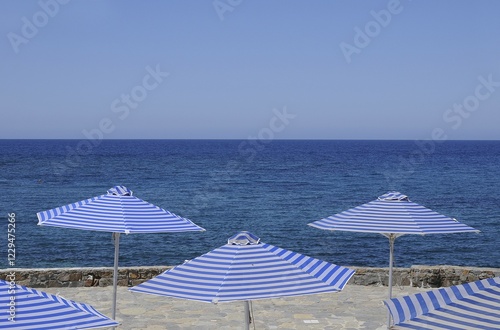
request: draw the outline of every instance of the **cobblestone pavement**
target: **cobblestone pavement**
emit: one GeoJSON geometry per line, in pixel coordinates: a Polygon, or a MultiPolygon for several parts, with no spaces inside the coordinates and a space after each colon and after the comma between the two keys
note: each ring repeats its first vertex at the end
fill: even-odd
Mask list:
{"type": "MultiPolygon", "coordinates": [[[[253,319],[250,329],[360,329],[379,330],[386,329],[387,311],[383,304],[388,292],[388,287],[347,285],[342,292],[255,301],[251,304],[253,319]]],[[[244,311],[244,302],[213,304],[131,292],[125,287],[118,287],[117,320],[121,325],[116,329],[131,330],[190,329],[243,329],[244,311]]],[[[111,305],[112,287],[80,288],[45,288],[40,290],[59,295],[65,298],[93,305],[99,312],[111,317],[111,305]]],[[[421,289],[409,287],[394,287],[393,297],[425,291],[421,289]]]]}

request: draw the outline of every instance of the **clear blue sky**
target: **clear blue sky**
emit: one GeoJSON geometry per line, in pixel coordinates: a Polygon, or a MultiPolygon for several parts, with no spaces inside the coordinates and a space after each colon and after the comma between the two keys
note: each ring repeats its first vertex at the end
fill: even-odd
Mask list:
{"type": "Polygon", "coordinates": [[[271,132],[275,138],[324,139],[430,139],[437,128],[450,139],[500,139],[500,1],[340,1],[230,0],[210,1],[179,0],[175,1],[141,1],[53,0],[27,1],[3,0],[0,14],[1,94],[1,123],[0,138],[85,138],[84,131],[108,138],[242,138],[265,136],[271,132]]]}

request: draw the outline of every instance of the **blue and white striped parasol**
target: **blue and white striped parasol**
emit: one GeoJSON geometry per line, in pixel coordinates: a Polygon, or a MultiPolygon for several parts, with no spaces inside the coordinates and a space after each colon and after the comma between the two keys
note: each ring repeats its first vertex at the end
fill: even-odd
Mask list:
{"type": "Polygon", "coordinates": [[[38,213],[39,225],[108,232],[129,234],[130,233],[186,232],[191,231],[203,231],[203,229],[187,219],[179,216],[134,196],[132,191],[123,186],[117,186],[108,190],[107,194],[38,213]]]}
{"type": "Polygon", "coordinates": [[[480,232],[475,229],[459,222],[455,219],[445,216],[420,205],[410,201],[408,197],[398,192],[389,192],[368,203],[359,206],[308,224],[316,228],[335,231],[334,230],[356,232],[379,233],[389,238],[390,246],[389,279],[389,299],[392,299],[392,275],[394,242],[397,237],[407,234],[441,234],[471,232],[480,232]]]}
{"type": "Polygon", "coordinates": [[[116,326],[119,324],[100,313],[91,306],[86,304],[76,302],[54,295],[50,294],[2,280],[0,280],[0,329],[48,330],[69,329],[92,329],[116,326]]]}
{"type": "Polygon", "coordinates": [[[77,229],[112,232],[115,244],[114,273],[113,283],[114,287],[112,312],[114,320],[116,313],[116,297],[119,251],[119,243],[120,233],[149,233],[203,231],[205,230],[187,219],[183,218],[134,196],[132,191],[123,186],[116,186],[108,190],[107,194],[85,200],[49,210],[37,213],[38,225],[52,226],[77,229]]]}
{"type": "Polygon", "coordinates": [[[451,329],[500,329],[500,277],[495,277],[461,285],[446,288],[442,288],[393,299],[384,302],[392,315],[396,329],[420,329],[424,330],[451,329]]]}
{"type": "Polygon", "coordinates": [[[213,303],[239,301],[245,301],[246,310],[245,317],[247,328],[249,323],[248,306],[248,301],[252,300],[333,292],[341,291],[354,273],[353,270],[260,242],[259,238],[248,232],[240,232],[229,239],[227,244],[165,272],[152,279],[130,289],[131,291],[213,303]]]}
{"type": "Polygon", "coordinates": [[[357,232],[380,233],[386,235],[393,235],[397,237],[407,234],[443,234],[465,232],[477,232],[479,231],[459,222],[455,219],[445,216],[425,207],[410,201],[408,197],[398,192],[389,192],[370,202],[314,222],[308,225],[321,229],[357,232]]]}

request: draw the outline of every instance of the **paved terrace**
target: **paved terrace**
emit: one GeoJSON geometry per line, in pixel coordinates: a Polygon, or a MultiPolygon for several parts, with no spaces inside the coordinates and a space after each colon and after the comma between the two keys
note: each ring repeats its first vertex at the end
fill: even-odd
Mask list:
{"type": "MultiPolygon", "coordinates": [[[[382,302],[387,296],[388,288],[380,286],[347,285],[342,292],[295,297],[254,301],[252,305],[254,322],[249,329],[359,329],[380,330],[385,329],[387,311],[382,302]]],[[[242,302],[214,304],[129,292],[127,287],[118,287],[117,320],[122,324],[116,329],[137,330],[192,329],[242,329],[244,314],[244,307],[242,302]]],[[[111,316],[111,305],[112,287],[46,288],[41,290],[70,299],[91,304],[98,310],[107,316],[111,316]]],[[[398,296],[425,291],[425,289],[410,287],[394,287],[393,296],[398,296]]]]}

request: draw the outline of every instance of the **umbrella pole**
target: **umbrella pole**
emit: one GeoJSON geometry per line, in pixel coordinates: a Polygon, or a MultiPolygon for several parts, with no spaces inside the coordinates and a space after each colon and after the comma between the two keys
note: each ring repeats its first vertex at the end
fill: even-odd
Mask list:
{"type": "MultiPolygon", "coordinates": [[[[393,257],[394,249],[394,244],[396,237],[394,234],[390,234],[388,238],[389,238],[390,248],[389,272],[388,287],[389,285],[389,300],[392,299],[392,287],[393,281],[392,276],[393,278],[393,263],[394,255],[393,257]]],[[[387,325],[388,329],[390,328],[392,320],[391,319],[391,315],[389,311],[388,310],[387,325]]]]}
{"type": "Polygon", "coordinates": [[[113,284],[112,313],[112,319],[115,320],[116,314],[117,289],[118,275],[118,271],[119,249],[119,243],[120,233],[113,233],[112,236],[114,240],[115,249],[114,260],[113,284]]]}
{"type": "Polygon", "coordinates": [[[244,303],[244,322],[245,322],[244,327],[245,330],[249,330],[250,321],[250,317],[249,302],[247,299],[244,303]]]}
{"type": "Polygon", "coordinates": [[[391,235],[389,238],[390,248],[390,252],[389,271],[389,280],[388,284],[389,288],[389,299],[392,299],[392,290],[393,282],[392,277],[393,279],[393,274],[394,246],[395,236],[391,235]]]}

